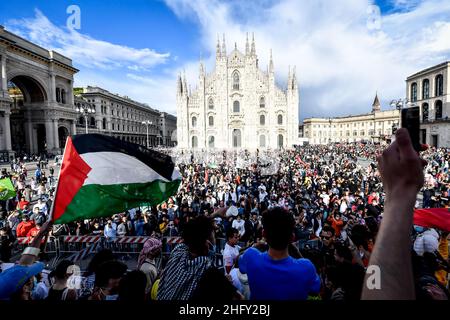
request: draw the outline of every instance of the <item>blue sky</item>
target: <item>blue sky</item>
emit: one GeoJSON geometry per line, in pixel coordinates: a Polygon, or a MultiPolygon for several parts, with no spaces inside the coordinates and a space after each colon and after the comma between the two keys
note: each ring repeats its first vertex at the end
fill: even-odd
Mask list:
{"type": "Polygon", "coordinates": [[[450,1],[446,0],[278,0],[241,1],[237,0],[135,0],[129,1],[107,0],[57,0],[16,0],[0,2],[0,21],[7,29],[47,48],[56,50],[72,58],[74,64],[80,71],[75,77],[75,86],[96,85],[175,114],[175,95],[176,75],[185,69],[189,83],[195,88],[198,72],[198,61],[201,53],[208,72],[214,68],[215,45],[218,34],[226,34],[227,48],[233,48],[235,40],[239,48],[243,49],[246,32],[255,32],[257,54],[264,71],[271,48],[273,52],[277,82],[282,87],[286,86],[288,67],[296,64],[300,88],[300,117],[346,115],[370,111],[375,92],[379,92],[383,107],[388,108],[388,101],[405,96],[404,78],[420,69],[450,59],[450,1]],[[66,28],[66,7],[75,4],[81,8],[81,30],[71,31],[66,28]],[[377,16],[378,7],[381,15],[377,16]]]}

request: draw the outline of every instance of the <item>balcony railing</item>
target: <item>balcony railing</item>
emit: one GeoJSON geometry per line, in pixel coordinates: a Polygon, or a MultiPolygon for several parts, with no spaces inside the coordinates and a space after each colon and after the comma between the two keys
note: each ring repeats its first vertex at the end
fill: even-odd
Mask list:
{"type": "Polygon", "coordinates": [[[423,120],[422,118],[422,124],[428,124],[441,123],[445,123],[450,122],[450,118],[447,116],[442,118],[436,119],[429,119],[423,120]]]}

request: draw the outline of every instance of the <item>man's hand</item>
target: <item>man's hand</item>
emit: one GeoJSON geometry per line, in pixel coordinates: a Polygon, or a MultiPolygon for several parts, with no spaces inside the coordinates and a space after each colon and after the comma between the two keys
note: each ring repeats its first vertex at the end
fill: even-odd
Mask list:
{"type": "Polygon", "coordinates": [[[396,140],[377,158],[378,166],[382,179],[384,188],[387,195],[393,195],[393,194],[401,196],[410,191],[416,194],[420,189],[424,182],[423,168],[426,164],[425,160],[421,159],[417,153],[413,148],[409,134],[407,129],[402,128],[396,131],[396,140]]]}

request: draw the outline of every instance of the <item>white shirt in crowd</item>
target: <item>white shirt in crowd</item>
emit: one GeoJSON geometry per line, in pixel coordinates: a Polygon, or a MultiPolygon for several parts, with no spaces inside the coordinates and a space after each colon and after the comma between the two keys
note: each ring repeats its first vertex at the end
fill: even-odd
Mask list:
{"type": "Polygon", "coordinates": [[[228,266],[233,266],[235,261],[239,255],[240,246],[236,245],[234,247],[229,245],[227,242],[223,251],[223,262],[225,267],[228,266]]]}
{"type": "Polygon", "coordinates": [[[238,221],[239,220],[235,219],[232,224],[232,227],[238,230],[240,236],[243,236],[245,232],[244,223],[246,223],[242,219],[238,221]]]}
{"type": "Polygon", "coordinates": [[[324,193],[323,192],[320,196],[323,200],[324,203],[327,207],[329,204],[330,198],[328,194],[324,193]]]}
{"type": "Polygon", "coordinates": [[[341,203],[340,208],[340,213],[344,213],[346,211],[347,207],[347,202],[343,200],[341,203]]]}
{"type": "Polygon", "coordinates": [[[34,205],[33,209],[33,211],[36,207],[40,209],[38,210],[42,212],[46,215],[47,215],[48,209],[46,203],[42,202],[41,204],[38,203],[34,205]]]}

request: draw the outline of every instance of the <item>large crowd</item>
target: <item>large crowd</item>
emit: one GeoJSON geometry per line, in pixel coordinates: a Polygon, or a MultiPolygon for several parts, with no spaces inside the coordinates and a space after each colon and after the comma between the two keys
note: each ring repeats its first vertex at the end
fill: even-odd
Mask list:
{"type": "MultiPolygon", "coordinates": [[[[242,299],[273,300],[317,299],[326,300],[357,300],[361,298],[365,273],[375,246],[385,211],[387,192],[376,160],[386,146],[369,143],[307,145],[290,150],[228,151],[214,152],[163,150],[173,156],[183,178],[178,193],[160,205],[135,208],[108,218],[90,219],[50,227],[49,235],[101,235],[110,243],[124,236],[148,236],[132,270],[109,249],[103,249],[93,254],[88,267],[80,276],[70,260],[63,260],[44,278],[44,265],[24,267],[29,277],[10,295],[0,299],[37,300],[157,300],[238,300],[242,299]],[[173,248],[168,259],[160,263],[164,237],[180,236],[184,241],[173,248]],[[82,284],[75,288],[70,284],[76,276],[82,284]],[[217,264],[217,254],[222,258],[217,264]]],[[[18,196],[1,203],[0,223],[1,237],[0,260],[5,263],[13,262],[18,236],[42,241],[41,236],[45,234],[56,183],[55,166],[38,160],[35,172],[27,172],[25,163],[19,159],[12,163],[10,170],[2,170],[2,177],[11,177],[18,196]]],[[[448,279],[449,265],[448,231],[416,226],[410,230],[413,274],[416,296],[423,299],[450,299],[448,279]]],[[[420,154],[427,162],[423,169],[424,181],[414,205],[418,208],[448,208],[450,154],[449,149],[430,148],[420,154]]]]}

